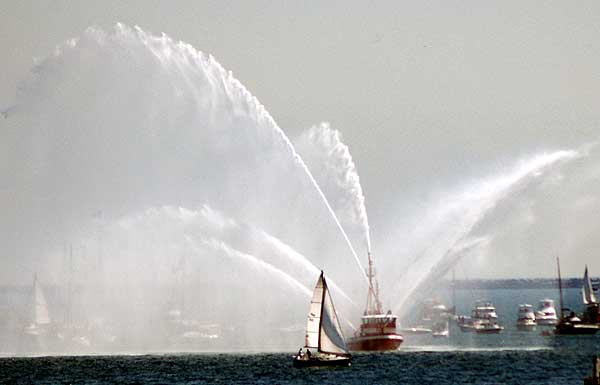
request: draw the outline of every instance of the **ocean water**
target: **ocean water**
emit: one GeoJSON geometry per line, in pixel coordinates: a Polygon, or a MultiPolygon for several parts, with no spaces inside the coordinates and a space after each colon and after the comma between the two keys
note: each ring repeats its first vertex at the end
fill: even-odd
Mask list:
{"type": "Polygon", "coordinates": [[[297,369],[292,367],[292,353],[151,355],[131,356],[86,356],[19,358],[0,358],[0,384],[104,384],[108,383],[131,384],[348,384],[581,384],[584,377],[591,373],[591,351],[598,350],[600,338],[582,340],[578,337],[566,337],[567,342],[563,347],[564,337],[553,349],[533,350],[497,350],[493,349],[441,351],[400,351],[389,353],[370,353],[356,354],[351,367],[337,368],[313,368],[297,369]]]}
{"type": "MultiPolygon", "coordinates": [[[[558,297],[553,290],[541,289],[517,290],[498,289],[483,291],[457,291],[457,309],[459,314],[468,314],[476,298],[492,300],[497,307],[500,323],[506,328],[502,333],[495,335],[482,335],[461,332],[455,325],[451,325],[449,338],[404,335],[405,341],[397,352],[355,354],[352,366],[348,368],[318,368],[298,369],[292,368],[292,356],[302,343],[302,331],[292,338],[290,345],[296,348],[284,348],[279,352],[220,353],[204,352],[188,353],[126,354],[116,350],[112,355],[49,356],[50,352],[14,353],[0,349],[5,357],[0,358],[0,384],[287,384],[317,383],[322,384],[568,384],[578,384],[591,373],[591,362],[593,354],[600,354],[600,334],[593,336],[543,336],[541,327],[529,332],[519,331],[515,325],[518,304],[527,302],[537,306],[538,299],[558,297]],[[36,357],[22,357],[32,353],[36,357]]],[[[566,305],[575,309],[581,309],[579,290],[569,289],[565,291],[566,305]]],[[[441,297],[444,302],[449,303],[449,299],[441,297]]]]}

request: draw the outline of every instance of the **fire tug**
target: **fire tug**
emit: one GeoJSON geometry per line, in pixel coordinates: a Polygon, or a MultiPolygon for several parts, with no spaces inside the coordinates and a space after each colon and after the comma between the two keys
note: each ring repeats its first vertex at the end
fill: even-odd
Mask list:
{"type": "Polygon", "coordinates": [[[397,316],[392,314],[390,309],[387,313],[383,313],[381,303],[379,297],[379,287],[375,275],[372,256],[368,252],[368,265],[367,274],[369,285],[365,312],[361,319],[360,329],[356,331],[354,336],[347,341],[347,346],[350,351],[385,351],[396,350],[403,341],[403,337],[396,332],[396,324],[397,316]]]}

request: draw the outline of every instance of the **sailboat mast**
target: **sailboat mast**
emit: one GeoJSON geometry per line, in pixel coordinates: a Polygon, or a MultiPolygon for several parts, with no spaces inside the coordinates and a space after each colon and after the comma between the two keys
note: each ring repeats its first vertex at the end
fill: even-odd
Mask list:
{"type": "Polygon", "coordinates": [[[66,310],[66,320],[65,322],[66,326],[70,326],[72,322],[73,316],[72,312],[73,280],[73,247],[72,242],[69,246],[69,259],[68,276],[67,287],[66,310]]]}
{"type": "Polygon", "coordinates": [[[560,307],[560,312],[561,320],[563,317],[563,308],[564,310],[563,297],[562,284],[560,266],[559,257],[557,256],[557,260],[558,280],[559,293],[560,307]]]}
{"type": "Polygon", "coordinates": [[[33,281],[33,307],[32,311],[34,323],[37,324],[38,303],[38,296],[37,294],[39,290],[38,287],[38,283],[37,272],[34,272],[33,281]]]}
{"type": "Polygon", "coordinates": [[[326,291],[327,287],[323,271],[321,271],[321,275],[320,278],[322,282],[322,288],[321,305],[319,322],[318,329],[319,333],[318,334],[318,350],[320,353],[321,349],[321,331],[323,319],[323,314],[325,298],[326,291]]]}
{"type": "Polygon", "coordinates": [[[456,289],[455,274],[455,270],[453,267],[452,272],[452,304],[453,314],[456,314],[456,289]]]}

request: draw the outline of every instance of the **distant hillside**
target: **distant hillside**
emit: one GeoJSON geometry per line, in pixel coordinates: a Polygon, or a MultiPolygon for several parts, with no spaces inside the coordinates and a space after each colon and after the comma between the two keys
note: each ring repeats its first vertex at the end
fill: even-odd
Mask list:
{"type": "MultiPolygon", "coordinates": [[[[455,283],[457,289],[535,289],[558,288],[558,280],[555,278],[539,278],[533,279],[523,278],[521,279],[482,279],[456,280],[455,283]]],[[[582,278],[564,278],[562,281],[563,288],[582,288],[582,278]]],[[[594,290],[598,290],[598,286],[600,286],[600,278],[591,278],[594,290]]],[[[450,280],[445,283],[449,286],[453,285],[450,280]]]]}

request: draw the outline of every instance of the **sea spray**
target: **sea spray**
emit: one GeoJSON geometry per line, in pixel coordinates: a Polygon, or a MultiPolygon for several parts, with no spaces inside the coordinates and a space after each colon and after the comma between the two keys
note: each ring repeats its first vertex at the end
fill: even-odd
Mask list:
{"type": "Polygon", "coordinates": [[[400,313],[410,310],[403,309],[403,305],[419,285],[425,280],[431,269],[441,261],[448,251],[456,248],[459,243],[469,235],[482,219],[489,215],[499,203],[517,192],[525,185],[541,175],[550,168],[577,158],[581,155],[576,151],[556,151],[538,155],[521,162],[510,172],[475,183],[456,194],[445,196],[443,201],[435,212],[435,217],[428,224],[436,235],[436,242],[428,245],[422,255],[409,266],[399,278],[394,292],[400,294],[400,299],[395,300],[394,309],[400,313]]]}
{"type": "Polygon", "coordinates": [[[448,250],[444,254],[435,265],[431,266],[430,270],[421,275],[413,282],[414,286],[410,295],[406,297],[403,303],[395,309],[396,313],[406,317],[414,306],[431,297],[439,287],[439,282],[456,264],[472,255],[488,245],[490,240],[489,237],[477,237],[475,238],[462,239],[458,241],[448,250]]]}
{"type": "MultiPolygon", "coordinates": [[[[184,44],[119,25],[110,34],[93,28],[58,48],[54,54],[40,62],[30,80],[20,90],[14,107],[1,123],[0,152],[2,172],[0,238],[7,255],[1,277],[10,285],[30,281],[28,271],[39,271],[45,283],[62,285],[65,268],[64,244],[76,244],[72,277],[78,294],[68,306],[75,307],[74,324],[93,324],[115,335],[113,349],[132,348],[161,350],[170,347],[169,337],[178,333],[164,315],[178,307],[191,323],[232,324],[236,331],[222,331],[222,347],[258,348],[272,330],[265,329],[257,315],[276,308],[269,319],[275,329],[305,322],[305,297],[293,295],[271,270],[256,271],[240,258],[222,258],[226,250],[207,247],[195,248],[188,240],[213,239],[275,267],[308,288],[314,284],[314,271],[298,267],[298,259],[290,258],[258,234],[264,232],[336,277],[336,282],[348,292],[342,298],[357,298],[356,269],[342,260],[349,246],[359,267],[360,263],[348,238],[321,191],[285,135],[262,106],[238,81],[212,58],[184,44]]],[[[282,335],[269,341],[279,347],[295,345],[295,335],[282,335]]],[[[61,313],[64,300],[59,297],[55,311],[61,313]]],[[[352,307],[352,301],[342,300],[337,306],[352,307]]]]}
{"type": "Polygon", "coordinates": [[[204,201],[240,220],[264,229],[309,255],[318,255],[322,258],[341,255],[334,233],[339,231],[362,272],[362,267],[353,247],[320,188],[286,136],[263,107],[234,77],[212,58],[183,43],[176,43],[166,36],[158,37],[119,24],[111,34],[90,27],[80,38],[69,41],[36,67],[35,75],[19,92],[13,114],[2,122],[7,125],[2,131],[3,164],[15,165],[10,169],[2,169],[7,188],[1,191],[3,199],[2,241],[12,255],[21,255],[30,260],[42,258],[38,245],[43,245],[48,254],[59,250],[65,239],[83,237],[93,225],[93,214],[101,210],[105,224],[149,207],[168,205],[194,207],[204,201]],[[327,242],[318,241],[308,233],[298,236],[299,230],[321,227],[332,218],[335,224],[327,242]],[[28,233],[26,243],[19,234],[28,233]]]}
{"type": "MultiPolygon", "coordinates": [[[[101,267],[75,252],[77,276],[74,286],[79,288],[74,296],[75,310],[79,323],[101,318],[113,322],[131,317],[127,313],[116,315],[131,303],[149,303],[147,296],[152,295],[152,302],[163,303],[166,309],[152,308],[135,310],[143,316],[128,320],[127,324],[141,322],[141,318],[162,319],[168,312],[175,311],[191,317],[200,317],[216,324],[227,324],[239,329],[248,322],[246,318],[259,319],[264,308],[279,307],[287,310],[283,313],[276,312],[269,315],[269,320],[280,327],[296,329],[291,322],[304,322],[306,303],[305,295],[297,296],[313,286],[319,270],[301,254],[275,237],[249,224],[240,223],[205,204],[194,210],[170,206],[151,208],[106,225],[104,232],[104,249],[106,256],[101,267]],[[234,308],[245,315],[240,318],[228,319],[234,308]],[[111,283],[109,290],[101,289],[109,279],[111,283]],[[239,298],[242,294],[246,296],[243,305],[239,298]],[[122,293],[115,297],[115,287],[122,293]]],[[[347,323],[359,309],[351,297],[330,279],[339,314],[347,323]]],[[[90,248],[96,241],[92,238],[83,238],[78,241],[90,248]]],[[[260,329],[253,334],[265,338],[268,330],[260,329]]],[[[116,327],[116,334],[125,332],[116,327]]],[[[282,344],[292,341],[277,341],[282,344]]]]}
{"type": "MultiPolygon", "coordinates": [[[[263,261],[256,257],[232,248],[222,241],[214,239],[201,240],[201,244],[210,248],[221,251],[228,256],[234,258],[239,258],[248,261],[252,264],[273,273],[274,276],[279,277],[292,287],[303,293],[309,299],[313,292],[290,275],[277,268],[270,264],[263,261]]],[[[188,241],[193,244],[195,243],[191,238],[187,237],[188,241]]]]}
{"type": "MultiPolygon", "coordinates": [[[[270,245],[276,250],[282,253],[285,257],[294,261],[314,275],[318,276],[320,272],[318,268],[314,265],[305,257],[275,237],[262,231],[260,233],[265,242],[270,245]]],[[[331,277],[331,276],[335,276],[335,271],[328,274],[328,285],[332,288],[333,292],[339,294],[346,301],[352,305],[355,309],[359,309],[357,304],[339,287],[331,277]]]]}
{"type": "Polygon", "coordinates": [[[330,200],[336,212],[338,218],[343,222],[346,229],[352,226],[361,226],[367,252],[371,251],[370,231],[364,195],[357,170],[348,146],[343,142],[339,131],[332,128],[329,123],[323,122],[304,131],[294,140],[295,147],[312,170],[319,184],[328,196],[335,197],[335,201],[330,200]]]}

